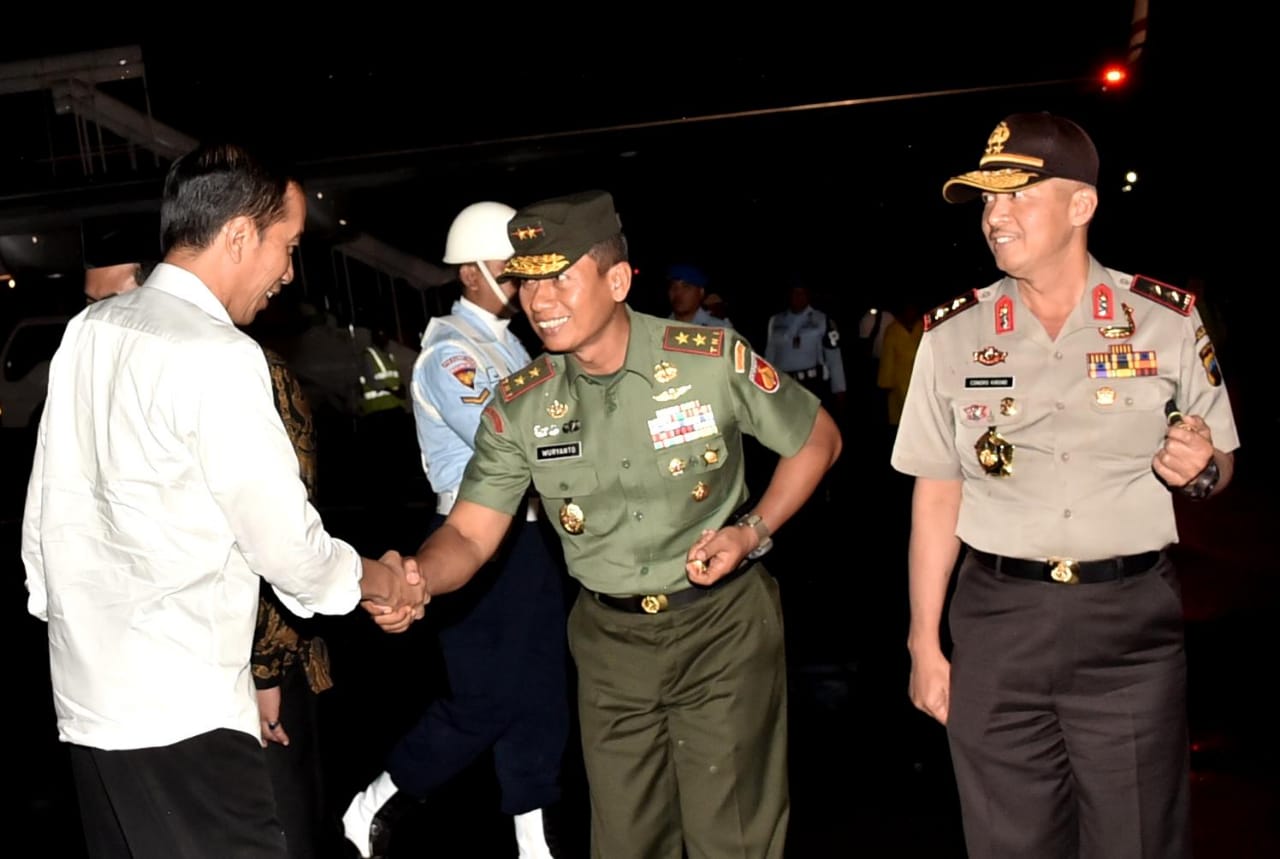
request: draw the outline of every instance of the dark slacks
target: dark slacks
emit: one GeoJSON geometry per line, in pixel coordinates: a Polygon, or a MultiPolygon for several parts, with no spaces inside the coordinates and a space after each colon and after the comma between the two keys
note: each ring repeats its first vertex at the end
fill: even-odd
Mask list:
{"type": "Polygon", "coordinates": [[[259,740],[245,733],[221,728],[165,747],[107,751],[73,744],[69,750],[89,859],[289,859],[284,831],[277,818],[272,789],[259,740]]]}
{"type": "Polygon", "coordinates": [[[326,814],[322,764],[319,747],[318,695],[308,685],[305,668],[299,664],[286,669],[282,679],[280,720],[290,739],[288,747],[273,742],[266,747],[265,755],[280,821],[286,832],[291,859],[315,859],[329,854],[329,842],[336,844],[340,834],[336,820],[330,820],[326,814]]]}
{"type": "Polygon", "coordinates": [[[1183,622],[1178,582],[1167,557],[1145,574],[1112,582],[1072,585],[1028,581],[995,572],[969,556],[962,565],[949,617],[954,644],[948,733],[961,802],[966,842],[970,859],[1103,859],[1178,859],[1189,856],[1189,762],[1183,622]]]}
{"type": "Polygon", "coordinates": [[[777,585],[760,564],[691,605],[654,615],[626,613],[603,605],[588,591],[581,592],[570,615],[569,640],[579,674],[579,713],[592,816],[592,856],[596,859],[681,859],[683,843],[690,859],[775,859],[783,855],[789,814],[786,675],[781,607],[777,585]]]}
{"type": "MultiPolygon", "coordinates": [[[[431,702],[424,714],[393,749],[386,768],[398,788],[421,799],[448,781],[492,748],[503,813],[516,815],[553,804],[560,798],[560,773],[569,730],[568,661],[565,628],[564,571],[540,522],[516,521],[501,554],[460,591],[432,601],[432,610],[445,617],[439,638],[451,692],[431,702]]],[[[444,520],[437,515],[432,531],[444,520]]]]}

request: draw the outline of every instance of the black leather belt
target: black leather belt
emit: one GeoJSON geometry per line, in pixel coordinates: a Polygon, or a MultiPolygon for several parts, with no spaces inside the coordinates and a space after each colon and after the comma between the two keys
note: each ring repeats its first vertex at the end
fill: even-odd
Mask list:
{"type": "Polygon", "coordinates": [[[616,610],[633,613],[657,614],[686,606],[708,596],[731,581],[741,576],[755,565],[755,560],[744,564],[709,587],[693,586],[677,591],[666,593],[617,596],[590,591],[595,599],[603,605],[616,610]]]}
{"type": "Polygon", "coordinates": [[[1064,584],[1085,584],[1105,582],[1143,574],[1155,566],[1161,558],[1161,552],[1155,551],[1091,561],[1078,561],[1067,558],[1052,558],[1046,561],[1037,561],[1000,556],[977,550],[969,549],[973,556],[981,564],[1004,574],[1030,580],[1064,584]]]}

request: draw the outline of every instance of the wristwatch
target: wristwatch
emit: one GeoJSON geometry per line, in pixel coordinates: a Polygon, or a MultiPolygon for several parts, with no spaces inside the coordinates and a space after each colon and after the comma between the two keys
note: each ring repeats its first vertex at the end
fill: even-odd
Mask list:
{"type": "Polygon", "coordinates": [[[1194,478],[1186,484],[1177,488],[1180,493],[1194,500],[1201,500],[1206,498],[1210,495],[1220,479],[1220,470],[1215,459],[1211,458],[1205,468],[1194,478]]]}
{"type": "Polygon", "coordinates": [[[758,546],[747,554],[747,558],[753,560],[762,556],[770,550],[773,545],[769,529],[758,514],[749,514],[740,518],[734,523],[738,527],[745,527],[754,530],[758,538],[758,546]]]}

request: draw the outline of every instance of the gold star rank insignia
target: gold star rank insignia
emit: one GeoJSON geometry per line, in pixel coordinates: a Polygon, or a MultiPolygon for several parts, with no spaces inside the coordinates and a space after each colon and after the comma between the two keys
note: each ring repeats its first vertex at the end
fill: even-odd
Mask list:
{"type": "Polygon", "coordinates": [[[711,329],[699,326],[668,326],[664,334],[662,348],[666,351],[719,357],[722,352],[723,329],[711,329]]]}
{"type": "Polygon", "coordinates": [[[501,380],[499,384],[499,390],[504,402],[509,402],[522,393],[553,377],[556,373],[549,356],[543,355],[527,366],[522,368],[512,375],[501,380]]]}

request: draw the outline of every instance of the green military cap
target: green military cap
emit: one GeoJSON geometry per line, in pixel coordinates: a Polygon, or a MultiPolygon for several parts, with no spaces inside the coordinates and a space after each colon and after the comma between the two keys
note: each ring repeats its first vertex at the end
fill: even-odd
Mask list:
{"type": "Polygon", "coordinates": [[[540,279],[554,277],[573,265],[596,244],[620,234],[621,226],[611,195],[606,191],[592,190],[541,201],[520,209],[508,223],[508,231],[514,251],[503,271],[503,278],[540,279]]]}

